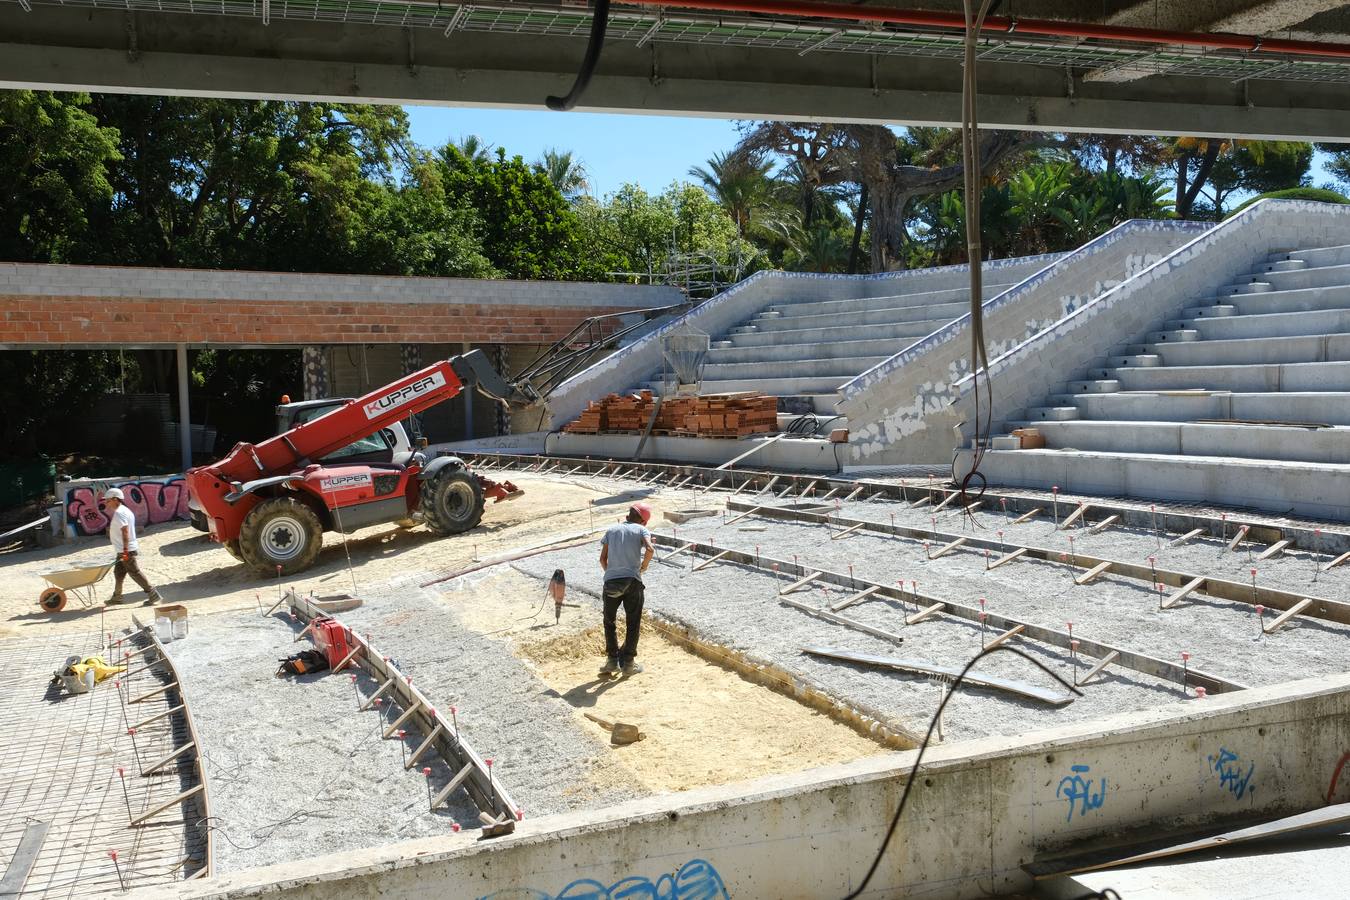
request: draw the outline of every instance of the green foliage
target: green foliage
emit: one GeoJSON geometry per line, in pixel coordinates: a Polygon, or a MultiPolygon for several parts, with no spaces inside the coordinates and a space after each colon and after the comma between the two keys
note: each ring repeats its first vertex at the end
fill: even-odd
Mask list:
{"type": "Polygon", "coordinates": [[[1228,214],[1228,218],[1235,215],[1259,200],[1268,199],[1282,199],[1303,200],[1339,204],[1345,204],[1350,203],[1350,197],[1336,191],[1324,188],[1304,187],[1298,187],[1281,190],[1271,191],[1253,197],[1245,201],[1228,214]]]}
{"type": "Polygon", "coordinates": [[[87,210],[111,203],[114,193],[107,177],[107,166],[118,161],[117,132],[102,126],[87,110],[91,98],[82,94],[58,94],[22,90],[0,92],[0,169],[5,181],[5,198],[0,204],[0,259],[37,262],[67,262],[80,260],[79,246],[91,239],[87,210]]]}
{"type": "Polygon", "coordinates": [[[582,253],[583,243],[578,216],[546,173],[526,164],[519,155],[508,159],[503,148],[498,148],[495,159],[481,160],[467,156],[451,143],[440,151],[438,160],[448,202],[476,210],[482,224],[483,255],[506,277],[525,279],[584,280],[602,275],[598,267],[582,253]]]}
{"type": "Polygon", "coordinates": [[[0,457],[30,458],[40,451],[68,449],[71,421],[90,407],[94,401],[116,383],[118,372],[118,354],[113,351],[10,350],[0,354],[0,382],[6,386],[0,393],[0,457]]]}

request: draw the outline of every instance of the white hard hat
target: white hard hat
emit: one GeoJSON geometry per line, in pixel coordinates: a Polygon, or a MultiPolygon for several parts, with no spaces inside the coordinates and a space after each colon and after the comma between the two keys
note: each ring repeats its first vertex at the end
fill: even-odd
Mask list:
{"type": "Polygon", "coordinates": [[[103,495],[103,500],[115,499],[121,501],[125,500],[123,491],[119,488],[113,487],[105,491],[103,495]]]}

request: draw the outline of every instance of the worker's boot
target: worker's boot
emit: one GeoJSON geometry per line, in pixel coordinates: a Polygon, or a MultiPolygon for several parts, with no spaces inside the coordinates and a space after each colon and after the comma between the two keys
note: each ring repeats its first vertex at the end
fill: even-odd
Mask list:
{"type": "Polygon", "coordinates": [[[644,667],[635,660],[630,660],[623,664],[620,670],[623,675],[628,676],[638,674],[644,671],[644,667]]]}
{"type": "Polygon", "coordinates": [[[612,657],[607,657],[605,662],[598,673],[603,676],[610,676],[618,674],[620,670],[619,664],[616,658],[612,657]]]}
{"type": "Polygon", "coordinates": [[[148,596],[142,605],[149,605],[162,604],[164,600],[157,590],[152,589],[148,594],[148,596]]]}
{"type": "Polygon", "coordinates": [[[109,597],[106,603],[110,605],[120,604],[126,602],[121,591],[117,590],[109,597]]]}

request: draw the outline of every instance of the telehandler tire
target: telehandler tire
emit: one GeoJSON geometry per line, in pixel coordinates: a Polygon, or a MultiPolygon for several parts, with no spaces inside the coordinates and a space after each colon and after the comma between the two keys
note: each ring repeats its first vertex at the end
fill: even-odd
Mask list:
{"type": "Polygon", "coordinates": [[[477,526],[481,520],[485,503],[481,487],[476,476],[462,469],[447,467],[438,472],[434,477],[421,483],[420,492],[420,506],[425,521],[429,529],[441,536],[465,532],[477,526]]]}
{"type": "Polygon", "coordinates": [[[290,575],[305,570],[313,564],[322,545],[323,526],[318,517],[308,505],[289,497],[278,497],[261,502],[248,513],[240,527],[239,550],[244,561],[261,574],[275,576],[279,566],[281,575],[290,575]]]}

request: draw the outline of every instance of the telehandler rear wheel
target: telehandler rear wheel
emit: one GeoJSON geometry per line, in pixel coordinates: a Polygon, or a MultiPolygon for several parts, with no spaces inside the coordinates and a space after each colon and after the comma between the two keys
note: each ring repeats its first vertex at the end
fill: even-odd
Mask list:
{"type": "Polygon", "coordinates": [[[427,525],[431,530],[441,535],[448,535],[468,531],[480,523],[484,508],[484,499],[481,486],[476,476],[464,470],[447,467],[440,471],[432,478],[421,483],[420,507],[427,525]]]}
{"type": "Polygon", "coordinates": [[[312,565],[321,547],[323,527],[314,511],[304,503],[289,497],[279,497],[264,501],[252,509],[245,518],[240,528],[239,549],[245,562],[261,574],[275,576],[279,565],[283,576],[306,570],[312,565]]]}

